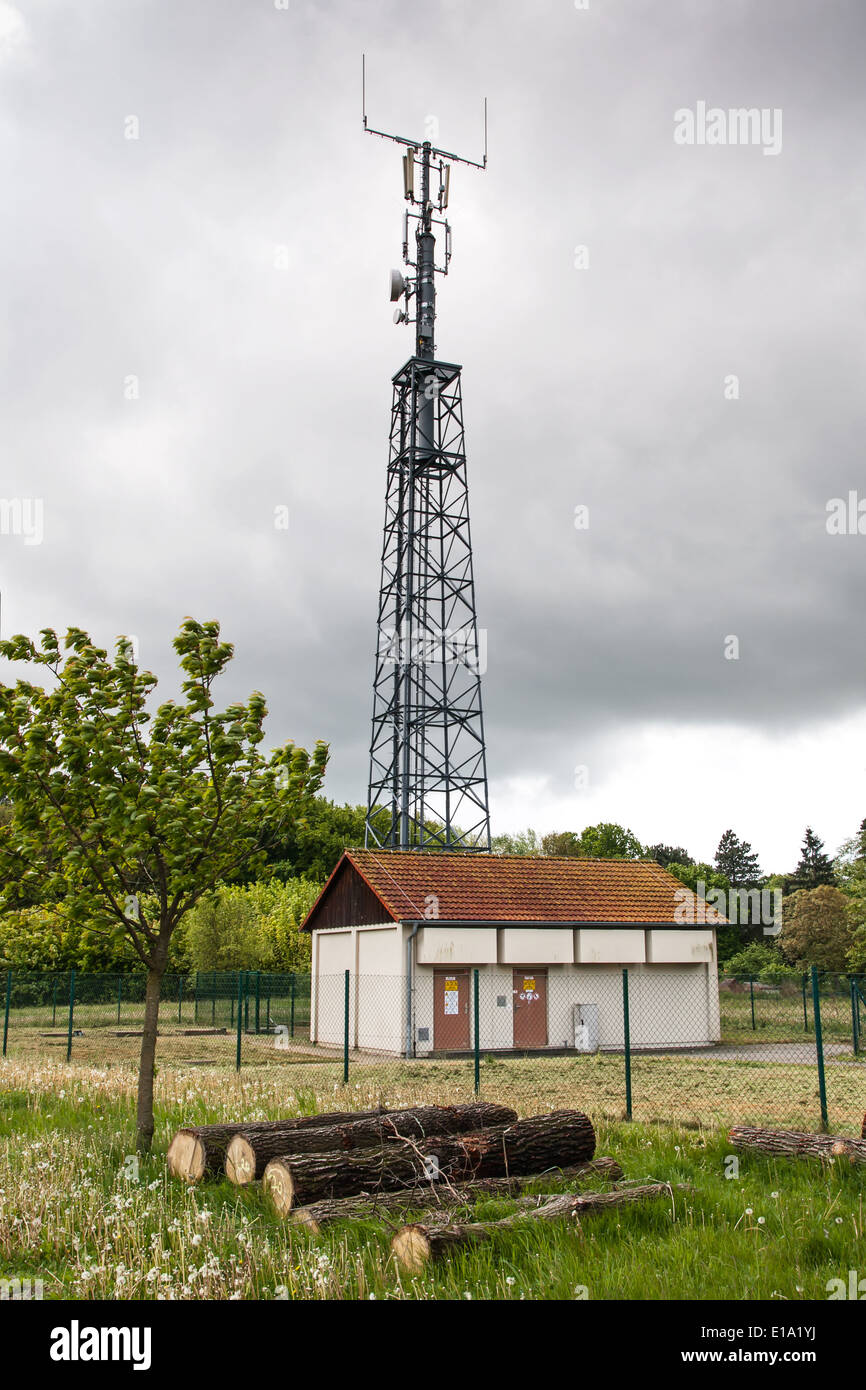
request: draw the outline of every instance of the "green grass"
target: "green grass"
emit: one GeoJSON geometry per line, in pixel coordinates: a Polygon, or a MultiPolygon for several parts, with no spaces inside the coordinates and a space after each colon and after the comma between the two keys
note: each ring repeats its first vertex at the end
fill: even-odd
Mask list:
{"type": "MultiPolygon", "coordinates": [[[[765,993],[759,989],[754,996],[754,1028],[749,987],[745,985],[742,993],[721,990],[719,996],[722,1041],[740,1044],[776,1042],[804,1042],[814,1044],[814,1021],[811,988],[807,992],[807,1005],[804,1019],[802,992],[799,988],[786,983],[775,993],[765,993]]],[[[821,995],[820,1005],[823,1035],[826,1042],[851,1043],[853,1023],[850,996],[826,992],[821,995]]],[[[865,1021],[861,1007],[861,1021],[865,1021]]]]}
{"type": "MultiPolygon", "coordinates": [[[[596,1114],[599,1153],[617,1156],[628,1180],[690,1184],[649,1205],[585,1217],[579,1225],[525,1224],[416,1278],[400,1272],[390,1254],[389,1227],[379,1220],[333,1228],[317,1242],[271,1214],[258,1191],[216,1182],[189,1189],[167,1177],[163,1155],[170,1135],[180,1122],[283,1114],[371,1102],[372,1092],[357,1081],[349,1090],[288,1089],[276,1079],[160,1073],[155,1152],[133,1172],[132,1073],[10,1061],[0,1065],[0,1277],[42,1278],[46,1297],[113,1298],[384,1299],[575,1299],[586,1289],[589,1299],[824,1299],[828,1280],[866,1269],[863,1199],[864,1168],[740,1156],[738,1177],[726,1177],[730,1147],[721,1128],[615,1122],[596,1114]]],[[[507,1215],[511,1204],[497,1200],[477,1209],[479,1217],[507,1215]]],[[[540,1178],[538,1191],[561,1190],[561,1184],[540,1178]]],[[[524,1113],[543,1111],[548,1102],[541,1098],[524,1113]]]]}

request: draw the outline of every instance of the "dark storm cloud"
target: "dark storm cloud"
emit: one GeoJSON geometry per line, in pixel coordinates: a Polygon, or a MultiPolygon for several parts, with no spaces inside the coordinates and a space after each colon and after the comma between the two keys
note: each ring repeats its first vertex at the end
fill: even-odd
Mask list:
{"type": "Polygon", "coordinates": [[[791,731],[863,708],[863,537],[828,537],[826,500],[866,486],[862,461],[864,196],[857,152],[864,123],[862,7],[838,3],[590,3],[370,4],[162,3],[18,6],[27,34],[1,46],[0,142],[8,200],[2,223],[3,496],[44,498],[45,543],[0,536],[4,632],[80,623],[106,642],[123,630],[138,635],[144,662],[171,680],[170,637],[185,613],[219,617],[239,656],[226,695],[267,692],[273,739],[332,740],[331,795],[363,800],[391,375],[409,353],[409,337],[391,326],[383,273],[399,260],[401,206],[398,150],[360,132],[360,51],[367,49],[371,121],[419,136],[429,115],[439,116],[441,144],[478,157],[481,95],[491,98],[490,171],[454,173],[455,262],[440,292],[439,354],[463,364],[479,618],[490,637],[485,695],[493,779],[533,772],[559,777],[575,749],[647,721],[791,731]],[[782,110],[782,150],[676,146],[673,112],[697,104],[782,110]],[[739,637],[740,661],[724,660],[726,636],[739,637]],[[274,529],[274,508],[289,507],[289,532],[274,529]],[[574,530],[575,506],[589,507],[589,530],[574,530]],[[728,375],[739,377],[740,399],[723,398],[728,375]],[[575,247],[588,247],[589,268],[575,269],[575,247]],[[139,139],[125,139],[127,117],[140,121],[139,139]]]}

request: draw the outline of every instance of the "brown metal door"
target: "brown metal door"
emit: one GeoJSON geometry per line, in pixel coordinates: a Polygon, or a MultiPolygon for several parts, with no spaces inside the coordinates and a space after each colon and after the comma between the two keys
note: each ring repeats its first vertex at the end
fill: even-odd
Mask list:
{"type": "Polygon", "coordinates": [[[548,1039],[547,1026],[547,970],[514,969],[513,976],[513,1044],[515,1048],[535,1048],[547,1046],[548,1039]]]}
{"type": "Polygon", "coordinates": [[[468,1050],[470,1044],[469,971],[438,971],[434,972],[434,1049],[439,1050],[468,1050]]]}

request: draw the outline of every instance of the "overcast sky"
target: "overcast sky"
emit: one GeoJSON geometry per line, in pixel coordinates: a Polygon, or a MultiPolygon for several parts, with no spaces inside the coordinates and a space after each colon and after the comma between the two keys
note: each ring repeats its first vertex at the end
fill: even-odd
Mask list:
{"type": "Polygon", "coordinates": [[[866,11],[860,0],[588,0],[428,0],[286,0],[0,0],[0,360],[1,498],[42,500],[44,538],[0,534],[2,634],[79,624],[105,646],[123,632],[138,637],[142,662],[174,687],[172,637],[184,615],[219,619],[237,654],[222,700],[264,690],[272,741],[331,742],[330,797],[365,800],[391,377],[411,352],[411,330],[392,325],[386,271],[401,263],[401,151],[361,131],[360,55],[366,51],[370,123],[421,139],[434,116],[441,147],[480,157],[483,96],[490,101],[490,169],[453,172],[454,263],[439,295],[438,355],[462,363],[478,613],[489,638],[484,690],[493,831],[577,829],[604,818],[709,859],[728,825],[755,845],[765,871],[791,869],[808,822],[834,851],[866,814],[866,647],[863,630],[866,535],[828,533],[828,501],[866,498],[864,82],[866,11]],[[768,138],[752,143],[678,144],[676,111],[764,109],[768,138]],[[589,507],[589,529],[575,530],[575,507],[589,507]],[[289,507],[289,530],[274,529],[277,506],[289,507]]]}

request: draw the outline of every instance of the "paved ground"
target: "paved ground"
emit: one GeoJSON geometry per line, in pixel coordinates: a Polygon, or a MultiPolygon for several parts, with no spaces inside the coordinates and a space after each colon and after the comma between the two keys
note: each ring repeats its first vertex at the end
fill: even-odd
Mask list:
{"type": "MultiPolygon", "coordinates": [[[[750,1044],[740,1046],[722,1045],[717,1047],[686,1049],[676,1054],[709,1057],[715,1060],[748,1060],[794,1064],[796,1063],[817,1065],[816,1049],[814,1044],[805,1042],[750,1044]]],[[[824,1060],[843,1059],[854,1061],[852,1045],[843,1043],[824,1043],[824,1060]]],[[[866,1065],[866,1058],[861,1056],[856,1059],[858,1065],[866,1065]]]]}

